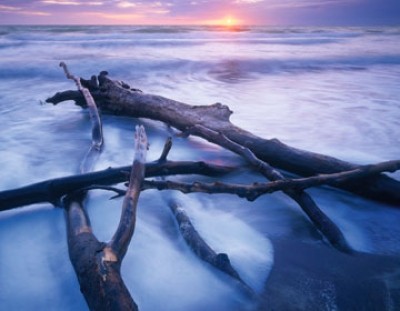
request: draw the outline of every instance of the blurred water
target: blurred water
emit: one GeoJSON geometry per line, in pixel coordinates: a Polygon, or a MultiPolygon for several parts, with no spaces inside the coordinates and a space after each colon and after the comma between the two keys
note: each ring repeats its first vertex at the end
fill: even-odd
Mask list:
{"type": "MultiPolygon", "coordinates": [[[[60,60],[66,61],[74,74],[86,77],[104,70],[137,88],[196,105],[220,102],[228,105],[234,112],[232,119],[234,123],[265,138],[277,138],[293,146],[327,154],[356,163],[368,163],[399,158],[400,90],[400,28],[278,28],[246,27],[232,31],[207,27],[121,27],[83,26],[70,27],[34,26],[30,27],[4,26],[0,28],[0,191],[49,178],[75,174],[90,142],[90,126],[87,113],[69,102],[55,107],[39,103],[57,91],[73,88],[58,66],[60,60]]],[[[312,225],[289,199],[277,193],[250,203],[228,195],[184,195],[146,191],[141,197],[136,231],[122,269],[128,287],[142,310],[245,310],[253,307],[228,278],[197,259],[182,241],[166,202],[172,197],[180,201],[205,239],[218,252],[227,252],[238,271],[256,291],[260,291],[273,264],[273,249],[269,239],[285,237],[311,241],[320,239],[312,225]]],[[[63,212],[46,204],[0,213],[0,276],[0,306],[8,310],[86,310],[85,303],[80,293],[67,253],[63,212]]],[[[321,207],[341,228],[352,246],[361,251],[383,254],[400,254],[398,222],[400,211],[387,206],[328,189],[312,189],[311,193],[321,207]]],[[[132,138],[135,124],[144,122],[150,138],[149,160],[157,159],[169,130],[161,123],[103,116],[106,147],[96,166],[99,169],[130,164],[133,147],[132,138]]],[[[87,202],[96,235],[105,242],[111,237],[119,218],[121,200],[108,200],[110,193],[95,191],[87,202]]],[[[197,139],[175,138],[170,158],[176,160],[208,160],[216,162],[240,162],[236,156],[197,139]]],[[[244,183],[263,179],[254,174],[238,172],[225,180],[244,183]]],[[[192,175],[182,180],[194,180],[192,175]]]]}

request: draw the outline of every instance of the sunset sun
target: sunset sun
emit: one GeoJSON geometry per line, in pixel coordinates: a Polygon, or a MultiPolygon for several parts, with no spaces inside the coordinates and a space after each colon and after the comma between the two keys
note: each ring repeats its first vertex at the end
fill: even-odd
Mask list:
{"type": "Polygon", "coordinates": [[[234,18],[230,16],[228,16],[221,20],[221,24],[224,26],[228,27],[232,27],[236,25],[237,25],[238,21],[234,18]]]}

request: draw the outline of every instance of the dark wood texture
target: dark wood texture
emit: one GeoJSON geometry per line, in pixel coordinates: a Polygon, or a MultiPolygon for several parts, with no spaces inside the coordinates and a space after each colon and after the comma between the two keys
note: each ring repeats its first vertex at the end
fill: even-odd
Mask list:
{"type": "MultiPolygon", "coordinates": [[[[184,132],[188,131],[195,125],[200,125],[224,135],[229,139],[251,150],[257,158],[268,163],[272,166],[301,176],[310,176],[318,174],[325,174],[354,170],[358,165],[320,154],[302,150],[288,146],[276,139],[263,139],[232,124],[229,119],[232,112],[228,107],[219,103],[207,106],[192,106],[160,96],[145,93],[130,88],[126,84],[110,79],[105,71],[99,74],[99,88],[90,88],[100,109],[111,114],[147,118],[164,122],[184,132]]],[[[351,181],[338,182],[334,186],[357,194],[365,197],[400,206],[400,182],[381,174],[363,179],[362,183],[351,181]]],[[[55,104],[69,99],[75,100],[77,104],[82,106],[82,101],[78,100],[80,94],[68,92],[60,92],[45,101],[55,104]]],[[[207,140],[207,136],[198,134],[207,140]]]]}

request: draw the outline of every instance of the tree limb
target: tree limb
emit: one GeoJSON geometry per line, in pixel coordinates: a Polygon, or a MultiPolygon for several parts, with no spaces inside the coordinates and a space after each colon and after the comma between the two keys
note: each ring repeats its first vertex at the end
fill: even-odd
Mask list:
{"type": "MultiPolygon", "coordinates": [[[[335,158],[290,147],[275,139],[264,139],[256,136],[233,125],[229,120],[232,111],[226,106],[219,104],[207,106],[192,106],[163,97],[139,92],[122,86],[122,84],[107,77],[107,73],[103,72],[99,75],[99,89],[92,90],[99,106],[102,110],[112,114],[136,117],[143,117],[164,122],[184,132],[195,125],[201,125],[214,131],[221,133],[231,140],[251,150],[257,158],[268,163],[272,166],[302,176],[310,176],[318,174],[328,174],[355,169],[358,165],[336,159],[335,158]]],[[[342,181],[334,186],[372,199],[400,206],[400,182],[383,175],[379,175],[365,178],[361,186],[351,180],[342,181]]],[[[56,104],[67,99],[76,100],[76,96],[69,96],[64,91],[45,101],[56,104]]]]}
{"type": "Polygon", "coordinates": [[[177,190],[183,193],[199,192],[203,193],[214,194],[221,193],[234,194],[242,198],[252,201],[256,200],[259,196],[270,193],[292,189],[297,190],[303,190],[311,187],[334,184],[342,179],[357,181],[361,181],[365,177],[384,172],[392,172],[400,170],[400,160],[379,163],[378,164],[361,166],[355,170],[331,174],[323,174],[306,178],[301,178],[278,180],[270,182],[247,184],[237,184],[218,182],[209,183],[199,182],[187,183],[168,180],[164,181],[146,180],[143,183],[143,190],[151,189],[164,190],[177,190]]]}
{"type": "Polygon", "coordinates": [[[135,134],[135,154],[129,181],[129,186],[123,202],[121,217],[117,230],[107,246],[117,256],[118,260],[122,260],[125,255],[135,228],[137,203],[141,189],[141,185],[145,174],[145,163],[148,144],[147,137],[143,126],[137,126],[135,134]]]}
{"type": "MultiPolygon", "coordinates": [[[[336,225],[317,205],[310,195],[302,190],[289,188],[287,189],[283,189],[283,192],[295,201],[301,208],[317,228],[328,240],[333,246],[342,251],[347,252],[351,252],[352,250],[341,231],[336,225]]],[[[248,148],[227,138],[224,134],[217,132],[200,125],[195,125],[187,131],[190,133],[194,133],[199,136],[204,137],[211,142],[215,143],[228,149],[240,155],[245,159],[264,176],[271,181],[285,180],[282,174],[273,168],[267,163],[257,158],[252,151],[248,148]]]]}
{"type": "Polygon", "coordinates": [[[171,202],[168,204],[177,222],[181,234],[186,243],[199,258],[204,261],[207,262],[219,270],[227,274],[235,280],[238,281],[247,294],[251,296],[255,294],[253,290],[243,280],[231,264],[229,257],[226,253],[217,253],[205,242],[193,225],[184,209],[175,202],[171,202]]]}
{"type": "MultiPolygon", "coordinates": [[[[83,206],[83,201],[86,196],[87,192],[80,190],[67,194],[63,201],[66,212],[66,216],[68,239],[68,247],[70,258],[79,282],[81,290],[90,310],[95,311],[103,310],[106,311],[128,310],[137,311],[138,309],[123,281],[120,274],[120,267],[123,255],[119,260],[104,244],[99,242],[92,231],[89,218],[83,206]]],[[[81,173],[85,173],[91,170],[95,161],[102,151],[103,139],[101,122],[96,105],[88,89],[82,86],[78,78],[70,74],[65,63],[59,63],[64,70],[67,78],[74,80],[80,90],[84,96],[89,110],[92,127],[92,143],[88,152],[83,161],[80,169],[81,173]]],[[[137,208],[135,204],[132,208],[137,208]]]]}
{"type": "MultiPolygon", "coordinates": [[[[95,185],[111,185],[127,181],[131,170],[131,166],[122,166],[124,167],[110,168],[96,172],[51,179],[14,189],[0,192],[0,211],[3,211],[32,204],[47,202],[58,206],[60,198],[66,194],[95,185]]],[[[238,168],[230,166],[222,166],[204,162],[186,161],[168,161],[160,163],[156,161],[146,164],[146,177],[186,174],[194,174],[210,176],[221,176],[229,173],[238,168]]]]}

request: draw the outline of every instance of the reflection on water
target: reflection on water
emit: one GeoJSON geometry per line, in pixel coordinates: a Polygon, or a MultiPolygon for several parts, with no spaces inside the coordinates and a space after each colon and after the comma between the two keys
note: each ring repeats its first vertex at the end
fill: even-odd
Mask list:
{"type": "MultiPolygon", "coordinates": [[[[398,28],[276,28],[250,27],[233,32],[205,27],[108,27],[96,26],[56,27],[46,26],[24,27],[0,27],[0,165],[1,169],[0,190],[7,189],[50,178],[74,174],[87,150],[90,139],[89,116],[69,102],[58,106],[40,105],[40,101],[58,91],[75,87],[64,76],[57,63],[66,59],[73,73],[86,77],[103,70],[137,88],[196,105],[221,102],[234,111],[232,122],[262,137],[277,138],[293,146],[327,154],[358,163],[370,163],[398,158],[400,107],[400,49],[398,43],[400,32],[398,28]]],[[[320,236],[294,203],[279,193],[263,197],[255,202],[248,202],[229,195],[185,195],[147,190],[140,198],[137,229],[122,269],[126,283],[142,310],[250,310],[255,308],[228,278],[195,257],[182,240],[166,203],[171,198],[180,201],[205,239],[218,252],[227,252],[236,268],[247,282],[259,293],[274,264],[274,253],[271,240],[284,238],[319,243],[320,236]]],[[[3,308],[23,310],[86,310],[67,253],[63,212],[46,204],[0,213],[0,260],[0,303],[3,308]]],[[[311,193],[319,205],[341,228],[352,246],[358,250],[380,254],[400,254],[398,210],[329,189],[314,189],[311,193]]],[[[106,146],[95,169],[126,165],[131,162],[133,128],[138,123],[144,123],[150,139],[149,161],[158,159],[166,137],[174,132],[161,123],[103,115],[106,146]]],[[[237,156],[198,139],[174,138],[171,160],[207,160],[217,163],[243,163],[237,156]]],[[[111,237],[119,218],[121,200],[109,200],[110,194],[103,191],[91,193],[88,208],[97,237],[106,241],[111,237]]],[[[246,183],[263,180],[261,176],[241,171],[224,178],[228,182],[246,183]]],[[[188,181],[207,178],[188,176],[180,179],[188,181]]]]}

